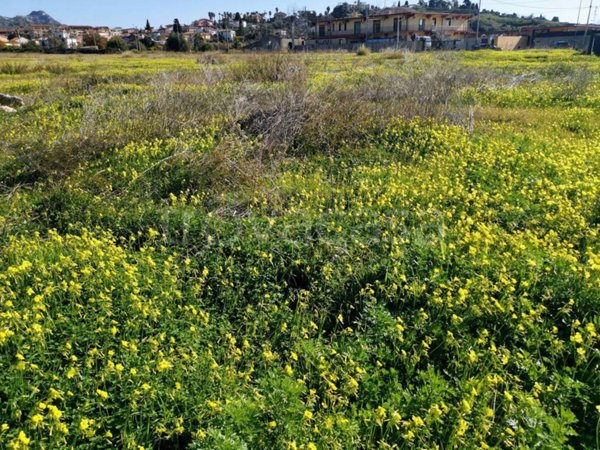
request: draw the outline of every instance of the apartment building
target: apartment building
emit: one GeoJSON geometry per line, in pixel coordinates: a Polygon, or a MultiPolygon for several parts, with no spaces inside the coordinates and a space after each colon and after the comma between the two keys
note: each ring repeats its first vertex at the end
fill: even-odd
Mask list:
{"type": "Polygon", "coordinates": [[[469,28],[469,21],[473,15],[463,12],[457,12],[423,11],[405,7],[397,7],[395,8],[387,8],[369,16],[359,13],[343,18],[336,18],[328,16],[318,18],[315,24],[313,39],[317,45],[327,44],[336,45],[343,45],[370,42],[380,42],[409,41],[422,36],[437,36],[441,40],[445,39],[454,40],[462,39],[472,34],[469,28]]]}

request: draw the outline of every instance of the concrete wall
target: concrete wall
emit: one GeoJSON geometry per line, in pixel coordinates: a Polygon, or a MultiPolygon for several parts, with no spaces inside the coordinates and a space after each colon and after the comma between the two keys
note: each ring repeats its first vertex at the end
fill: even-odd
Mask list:
{"type": "Polygon", "coordinates": [[[562,48],[563,42],[565,47],[583,50],[589,48],[592,36],[589,32],[586,37],[584,31],[579,31],[577,32],[571,32],[541,33],[533,35],[533,48],[556,48],[560,45],[562,48]]]}
{"type": "Polygon", "coordinates": [[[502,50],[514,50],[525,49],[529,47],[529,38],[526,36],[497,36],[494,40],[494,45],[502,50]]]}

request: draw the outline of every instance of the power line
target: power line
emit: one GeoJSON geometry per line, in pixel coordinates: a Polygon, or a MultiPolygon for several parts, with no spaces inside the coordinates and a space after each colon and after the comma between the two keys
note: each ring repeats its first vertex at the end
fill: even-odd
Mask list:
{"type": "Polygon", "coordinates": [[[504,5],[513,6],[517,7],[530,9],[549,10],[565,10],[571,11],[578,10],[578,7],[567,7],[569,8],[560,7],[556,8],[556,7],[541,6],[534,4],[523,4],[519,3],[509,2],[498,0],[488,0],[492,3],[496,3],[504,5]]]}

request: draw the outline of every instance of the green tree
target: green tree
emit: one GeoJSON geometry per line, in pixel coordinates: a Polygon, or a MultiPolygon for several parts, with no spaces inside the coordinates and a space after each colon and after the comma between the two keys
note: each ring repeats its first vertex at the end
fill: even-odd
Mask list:
{"type": "Polygon", "coordinates": [[[125,41],[119,36],[115,36],[110,39],[107,43],[107,49],[108,49],[115,52],[119,52],[126,51],[128,47],[125,41]]]}
{"type": "Polygon", "coordinates": [[[182,52],[186,52],[190,50],[189,45],[185,37],[182,33],[172,32],[167,39],[165,48],[167,51],[182,52]]]}
{"type": "Polygon", "coordinates": [[[83,42],[84,46],[96,46],[102,50],[107,48],[107,39],[96,32],[87,32],[83,37],[83,42]]]}
{"type": "Polygon", "coordinates": [[[49,36],[46,40],[46,46],[51,49],[66,49],[67,47],[66,43],[61,39],[58,38],[54,36],[49,36]]]}
{"type": "Polygon", "coordinates": [[[179,34],[183,33],[183,29],[178,19],[174,19],[173,28],[173,32],[179,34]]]}
{"type": "Polygon", "coordinates": [[[194,35],[193,44],[193,49],[196,51],[205,51],[206,45],[207,44],[202,35],[202,34],[198,33],[194,35]]]}
{"type": "Polygon", "coordinates": [[[147,49],[151,49],[155,47],[156,45],[155,40],[154,42],[150,36],[144,36],[141,40],[140,38],[140,43],[147,49]]]}

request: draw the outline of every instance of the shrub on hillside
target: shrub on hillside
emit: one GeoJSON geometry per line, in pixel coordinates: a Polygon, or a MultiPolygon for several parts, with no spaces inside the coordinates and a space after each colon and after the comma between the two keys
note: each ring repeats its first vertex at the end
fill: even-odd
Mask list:
{"type": "Polygon", "coordinates": [[[115,36],[110,39],[107,43],[107,49],[112,52],[121,52],[126,51],[128,47],[126,42],[119,36],[115,36]]]}
{"type": "Polygon", "coordinates": [[[172,32],[169,36],[166,41],[165,50],[169,51],[178,52],[186,52],[190,50],[189,44],[187,40],[183,34],[179,33],[172,32]]]}

